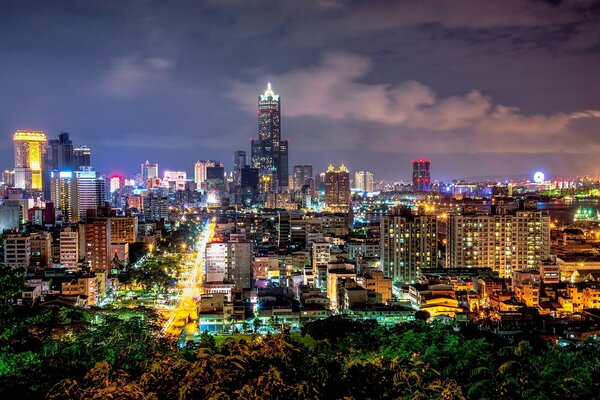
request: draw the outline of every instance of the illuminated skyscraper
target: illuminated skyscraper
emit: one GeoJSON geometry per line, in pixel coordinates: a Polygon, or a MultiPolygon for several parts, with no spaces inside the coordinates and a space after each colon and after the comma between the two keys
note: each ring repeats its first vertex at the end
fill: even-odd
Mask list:
{"type": "Polygon", "coordinates": [[[87,209],[92,209],[96,210],[98,207],[103,206],[106,200],[106,190],[104,178],[94,171],[92,167],[82,167],[79,171],[75,171],[74,173],[77,195],[77,205],[79,216],[81,219],[85,218],[87,209]]]}
{"type": "Polygon", "coordinates": [[[85,145],[83,146],[75,147],[73,151],[73,170],[78,170],[82,167],[91,167],[91,149],[85,145]]]}
{"type": "Polygon", "coordinates": [[[69,171],[73,170],[73,160],[74,154],[73,143],[69,138],[69,134],[65,132],[60,132],[58,139],[52,139],[48,141],[47,150],[44,163],[44,180],[43,185],[45,198],[49,199],[51,195],[51,188],[50,188],[52,173],[62,171],[69,171]]]}
{"type": "Polygon", "coordinates": [[[159,177],[158,172],[158,164],[151,164],[147,159],[146,162],[142,164],[141,165],[141,173],[142,181],[143,185],[147,185],[146,184],[147,179],[152,179],[157,178],[159,177]]]}
{"type": "Polygon", "coordinates": [[[73,175],[72,171],[51,171],[50,190],[51,194],[50,198],[55,208],[61,212],[63,216],[63,220],[75,223],[79,220],[79,215],[77,199],[76,181],[73,175]]]}
{"type": "Polygon", "coordinates": [[[287,140],[281,141],[280,120],[280,96],[274,93],[269,82],[266,92],[258,96],[258,121],[259,135],[258,139],[253,139],[251,144],[252,156],[252,167],[257,168],[260,172],[261,177],[270,176],[271,190],[275,191],[280,190],[286,190],[288,186],[288,144],[287,140]]]}
{"type": "Polygon", "coordinates": [[[325,204],[327,209],[331,211],[347,211],[350,205],[351,201],[350,185],[349,172],[343,164],[337,170],[330,164],[325,174],[325,204]]]}
{"type": "Polygon", "coordinates": [[[413,191],[418,192],[428,192],[430,189],[430,161],[422,159],[413,161],[413,191]]]}
{"type": "Polygon", "coordinates": [[[43,131],[31,131],[23,130],[21,131],[16,131],[13,136],[14,148],[15,176],[15,187],[30,190],[43,190],[43,164],[45,159],[47,138],[43,131]]]}

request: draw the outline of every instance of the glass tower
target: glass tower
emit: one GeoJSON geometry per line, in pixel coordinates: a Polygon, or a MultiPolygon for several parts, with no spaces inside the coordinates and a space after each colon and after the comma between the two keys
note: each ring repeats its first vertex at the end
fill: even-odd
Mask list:
{"type": "Polygon", "coordinates": [[[281,141],[280,118],[280,96],[274,93],[269,82],[266,92],[258,96],[258,139],[252,139],[251,151],[252,167],[258,169],[261,177],[269,177],[271,184],[270,186],[272,191],[285,190],[288,186],[288,144],[287,140],[281,141]]]}

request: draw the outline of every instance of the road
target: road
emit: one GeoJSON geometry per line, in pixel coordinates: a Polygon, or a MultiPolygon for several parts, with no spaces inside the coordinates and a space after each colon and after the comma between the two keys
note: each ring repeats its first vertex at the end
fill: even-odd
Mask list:
{"type": "Polygon", "coordinates": [[[190,320],[197,320],[197,313],[196,302],[198,298],[202,293],[203,265],[203,260],[207,243],[209,243],[214,234],[215,226],[214,218],[206,221],[204,225],[203,229],[194,246],[195,256],[194,262],[190,264],[190,270],[186,279],[179,284],[179,288],[181,292],[180,297],[174,308],[164,310],[165,317],[167,318],[162,330],[163,335],[180,337],[182,331],[190,320]]]}

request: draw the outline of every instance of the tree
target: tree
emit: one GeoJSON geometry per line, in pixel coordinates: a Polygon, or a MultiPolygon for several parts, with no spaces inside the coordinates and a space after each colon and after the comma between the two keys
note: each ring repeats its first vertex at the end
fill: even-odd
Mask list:
{"type": "Polygon", "coordinates": [[[257,333],[258,329],[261,327],[262,323],[262,322],[259,318],[255,318],[253,321],[254,333],[257,333]]]}

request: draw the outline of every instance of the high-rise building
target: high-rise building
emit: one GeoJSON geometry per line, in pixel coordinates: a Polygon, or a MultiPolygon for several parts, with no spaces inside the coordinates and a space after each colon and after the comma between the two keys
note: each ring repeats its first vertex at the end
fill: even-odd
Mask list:
{"type": "Polygon", "coordinates": [[[77,171],[82,167],[92,167],[91,160],[91,149],[85,145],[83,146],[75,147],[73,151],[73,170],[77,171]]]}
{"type": "Polygon", "coordinates": [[[246,288],[250,288],[252,284],[252,269],[253,247],[251,242],[237,239],[223,243],[217,242],[207,244],[205,252],[205,282],[219,282],[228,281],[234,283],[236,288],[240,290],[246,288]]]}
{"type": "Polygon", "coordinates": [[[418,192],[429,192],[431,183],[430,178],[430,161],[422,159],[413,161],[413,191],[418,192]]]}
{"type": "Polygon", "coordinates": [[[46,151],[46,135],[41,131],[34,131],[22,130],[14,132],[13,139],[14,146],[15,180],[15,187],[28,190],[43,190],[43,167],[46,151]]]}
{"type": "Polygon", "coordinates": [[[354,188],[360,190],[364,192],[373,192],[373,174],[368,171],[355,171],[355,177],[354,188]]]}
{"type": "Polygon", "coordinates": [[[96,220],[93,222],[85,224],[85,258],[89,263],[90,267],[93,271],[98,270],[106,270],[110,269],[110,265],[112,260],[111,255],[111,224],[109,220],[96,220]]]}
{"type": "Polygon", "coordinates": [[[245,206],[250,206],[254,205],[258,202],[259,198],[259,172],[257,168],[252,168],[246,164],[241,170],[241,203],[245,206]]]}
{"type": "Polygon", "coordinates": [[[325,174],[325,204],[327,209],[331,211],[347,211],[351,202],[351,198],[349,172],[346,167],[342,164],[337,170],[330,164],[325,174]]]}
{"type": "Polygon", "coordinates": [[[59,256],[60,264],[68,268],[75,268],[79,260],[79,235],[78,230],[71,228],[66,228],[60,232],[59,241],[59,256]]]}
{"type": "Polygon", "coordinates": [[[394,282],[405,284],[414,282],[420,270],[437,267],[437,217],[420,213],[414,214],[407,208],[391,209],[387,216],[381,216],[380,229],[381,266],[386,277],[392,278],[394,282]]]}
{"type": "Polygon", "coordinates": [[[77,188],[76,181],[71,171],[64,171],[60,172],[56,171],[52,171],[50,181],[50,198],[56,210],[60,210],[65,220],[73,223],[78,221],[80,217],[77,199],[77,188]]]}
{"type": "Polygon", "coordinates": [[[168,201],[167,197],[162,197],[154,194],[150,194],[143,197],[143,202],[144,220],[147,222],[154,221],[167,220],[168,216],[168,201]]]}
{"type": "Polygon", "coordinates": [[[547,211],[532,209],[520,210],[493,210],[488,214],[478,214],[468,210],[459,215],[450,215],[448,223],[448,238],[446,263],[448,267],[489,267],[498,272],[501,278],[510,278],[513,270],[535,268],[541,265],[542,259],[550,254],[550,217],[547,211]]]}
{"type": "Polygon", "coordinates": [[[47,150],[45,158],[44,189],[44,195],[46,199],[50,199],[50,184],[52,172],[57,171],[69,171],[73,170],[73,164],[74,150],[72,141],[69,138],[69,134],[65,132],[60,132],[58,139],[52,139],[48,141],[47,150]]]}
{"type": "Polygon", "coordinates": [[[308,186],[308,188],[312,190],[314,185],[313,182],[313,170],[312,165],[294,165],[293,170],[293,190],[298,191],[302,190],[304,186],[308,186]]]}
{"type": "Polygon", "coordinates": [[[141,175],[142,183],[145,187],[147,179],[152,179],[157,178],[159,177],[158,172],[158,164],[151,164],[147,159],[146,162],[141,164],[141,175]]]}
{"type": "Polygon", "coordinates": [[[245,167],[246,163],[246,151],[238,150],[234,151],[233,170],[233,183],[236,187],[241,185],[241,170],[245,167]]]}
{"type": "Polygon", "coordinates": [[[106,198],[106,187],[104,178],[94,171],[92,167],[81,167],[79,171],[75,171],[74,175],[76,187],[77,201],[77,208],[80,220],[81,219],[85,218],[87,210],[91,209],[95,210],[105,204],[106,198]]]}
{"type": "Polygon", "coordinates": [[[286,190],[288,186],[288,144],[287,140],[281,140],[280,119],[280,96],[274,93],[269,82],[266,92],[258,96],[258,139],[252,139],[251,148],[252,167],[257,168],[261,177],[270,176],[271,191],[286,190]]]}

